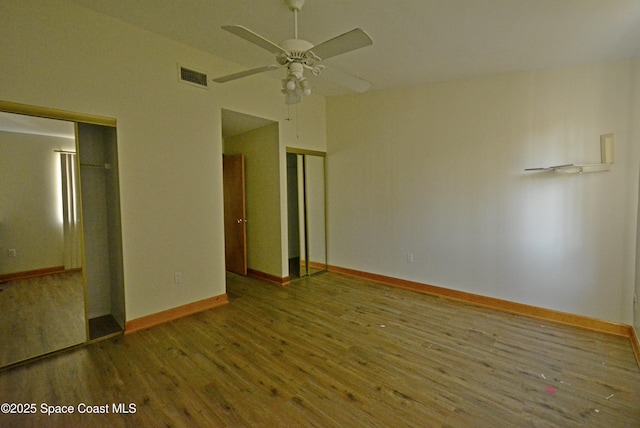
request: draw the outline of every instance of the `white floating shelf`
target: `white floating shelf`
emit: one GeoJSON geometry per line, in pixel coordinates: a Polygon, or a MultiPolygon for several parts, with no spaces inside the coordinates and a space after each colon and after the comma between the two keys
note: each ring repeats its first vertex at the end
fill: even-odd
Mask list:
{"type": "Polygon", "coordinates": [[[528,168],[524,171],[552,171],[557,173],[566,174],[578,174],[590,172],[610,171],[612,165],[608,164],[589,164],[585,165],[563,164],[565,165],[560,165],[548,167],[528,168]]]}
{"type": "Polygon", "coordinates": [[[615,155],[615,146],[614,133],[600,135],[601,155],[601,163],[597,164],[587,164],[583,165],[567,164],[547,167],[527,168],[524,171],[537,171],[541,172],[550,171],[563,174],[580,174],[588,172],[594,172],[611,171],[611,165],[614,161],[615,155]]]}

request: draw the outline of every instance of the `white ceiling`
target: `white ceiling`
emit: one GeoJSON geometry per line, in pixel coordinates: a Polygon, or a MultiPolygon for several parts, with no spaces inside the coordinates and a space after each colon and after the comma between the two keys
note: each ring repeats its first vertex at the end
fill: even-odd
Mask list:
{"type": "MultiPolygon", "coordinates": [[[[363,78],[373,83],[372,90],[507,72],[578,65],[640,56],[640,0],[307,0],[298,18],[300,38],[316,44],[358,27],[368,31],[375,45],[327,60],[325,65],[363,78]]],[[[213,77],[273,63],[271,54],[221,29],[220,25],[235,24],[242,25],[276,43],[293,37],[293,15],[283,0],[196,0],[168,2],[164,0],[133,1],[129,0],[70,0],[76,3],[239,64],[236,68],[221,70],[206,70],[213,77]]],[[[327,95],[346,93],[342,88],[318,83],[318,91],[327,95]]],[[[275,78],[281,78],[283,70],[268,72],[275,78]]]]}

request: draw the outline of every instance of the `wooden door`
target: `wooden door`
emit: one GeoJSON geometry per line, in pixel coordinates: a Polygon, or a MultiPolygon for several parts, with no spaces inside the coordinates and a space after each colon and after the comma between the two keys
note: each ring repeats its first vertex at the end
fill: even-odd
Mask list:
{"type": "Polygon", "coordinates": [[[247,275],[246,229],[245,192],[244,155],[241,154],[237,155],[223,155],[223,162],[224,213],[225,235],[225,256],[226,270],[243,275],[247,275]]]}

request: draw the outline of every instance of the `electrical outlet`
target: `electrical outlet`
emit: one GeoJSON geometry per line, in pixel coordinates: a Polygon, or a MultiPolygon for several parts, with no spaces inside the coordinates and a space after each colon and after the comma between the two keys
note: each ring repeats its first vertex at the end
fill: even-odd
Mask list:
{"type": "Polygon", "coordinates": [[[16,249],[8,249],[7,252],[8,257],[16,257],[17,255],[16,249]]]}
{"type": "Polygon", "coordinates": [[[181,272],[174,272],[174,284],[181,284],[183,281],[183,273],[181,272]]]}
{"type": "Polygon", "coordinates": [[[414,261],[414,255],[411,253],[407,253],[407,263],[413,263],[414,261]]]}

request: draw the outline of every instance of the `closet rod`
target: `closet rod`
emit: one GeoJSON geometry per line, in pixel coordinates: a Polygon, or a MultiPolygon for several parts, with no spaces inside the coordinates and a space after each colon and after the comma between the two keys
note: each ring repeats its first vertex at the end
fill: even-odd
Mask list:
{"type": "Polygon", "coordinates": [[[59,149],[56,149],[52,151],[59,153],[73,154],[76,154],[76,152],[74,151],[63,150],[59,149]]]}

